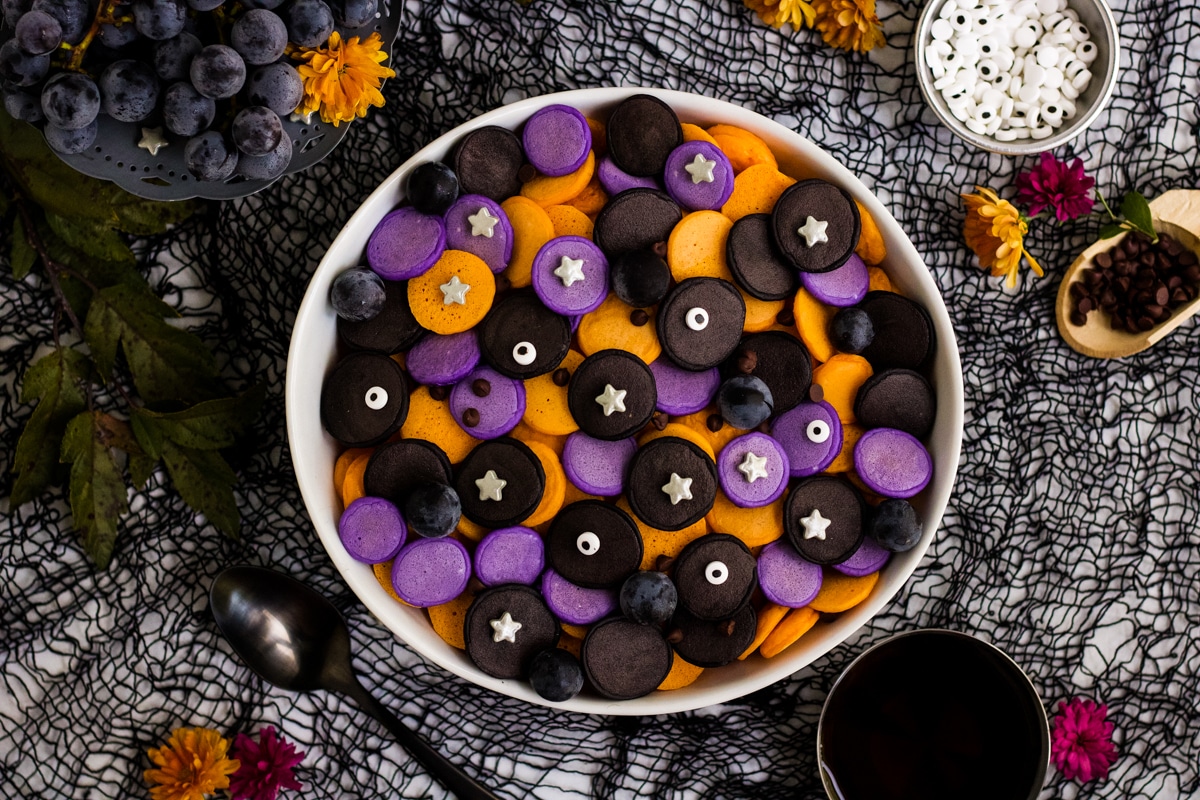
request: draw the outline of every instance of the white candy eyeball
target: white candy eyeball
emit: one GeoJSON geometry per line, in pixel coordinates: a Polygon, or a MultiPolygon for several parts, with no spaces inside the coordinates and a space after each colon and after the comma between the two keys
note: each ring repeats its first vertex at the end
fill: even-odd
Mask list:
{"type": "Polygon", "coordinates": [[[819,444],[828,440],[831,434],[831,430],[829,424],[822,420],[812,420],[808,425],[806,429],[806,435],[810,442],[819,444]]]}
{"type": "Polygon", "coordinates": [[[702,331],[708,326],[709,320],[708,312],[703,308],[699,307],[695,307],[688,310],[685,317],[686,324],[692,331],[702,331]]]}
{"type": "Polygon", "coordinates": [[[384,388],[377,386],[372,386],[365,394],[364,401],[368,408],[375,410],[383,409],[387,405],[389,398],[388,392],[384,388]]]}
{"type": "Polygon", "coordinates": [[[520,365],[524,366],[532,364],[537,359],[537,351],[533,344],[527,341],[523,341],[514,346],[512,353],[513,360],[520,365]]]}
{"type": "Polygon", "coordinates": [[[712,585],[720,585],[726,582],[729,576],[729,571],[726,565],[720,561],[714,561],[707,564],[705,568],[705,577],[708,583],[712,585]]]}
{"type": "Polygon", "coordinates": [[[577,536],[577,548],[580,553],[586,556],[590,556],[596,554],[600,548],[600,539],[594,532],[586,531],[577,536]]]}

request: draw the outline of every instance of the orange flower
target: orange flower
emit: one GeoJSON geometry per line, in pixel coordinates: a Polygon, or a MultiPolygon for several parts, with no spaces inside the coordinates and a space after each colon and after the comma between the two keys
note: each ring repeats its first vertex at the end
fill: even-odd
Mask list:
{"type": "Polygon", "coordinates": [[[865,52],[887,44],[876,11],[875,0],[813,0],[815,15],[815,26],[826,43],[837,48],[865,52]]]}
{"type": "Polygon", "coordinates": [[[373,32],[364,42],[354,36],[344,42],[337,31],[331,34],[326,46],[315,48],[300,48],[296,58],[306,62],[297,68],[304,82],[304,96],[297,113],[304,114],[319,110],[322,120],[335,126],[365,115],[370,106],[380,107],[385,103],[380,88],[382,79],[395,76],[395,71],[380,64],[389,57],[381,48],[383,42],[378,32],[373,32]]]}
{"type": "Polygon", "coordinates": [[[793,28],[811,27],[814,20],[814,10],[807,0],[744,0],[745,5],[752,10],[767,24],[777,29],[788,23],[792,24],[793,28]]]}
{"type": "Polygon", "coordinates": [[[1028,230],[1027,222],[1012,204],[1002,199],[992,190],[977,186],[978,194],[962,194],[967,211],[964,227],[964,236],[969,247],[978,256],[981,266],[990,269],[993,276],[1006,276],[1006,284],[1010,287],[1016,287],[1022,257],[1028,259],[1030,267],[1039,277],[1045,273],[1032,255],[1024,247],[1023,239],[1028,230]]]}
{"type": "Polygon", "coordinates": [[[148,756],[157,768],[144,771],[144,778],[150,786],[152,800],[204,800],[205,796],[230,786],[229,775],[240,767],[239,761],[227,758],[229,742],[215,730],[204,728],[180,728],[173,731],[167,744],[161,748],[148,748],[148,756]]]}

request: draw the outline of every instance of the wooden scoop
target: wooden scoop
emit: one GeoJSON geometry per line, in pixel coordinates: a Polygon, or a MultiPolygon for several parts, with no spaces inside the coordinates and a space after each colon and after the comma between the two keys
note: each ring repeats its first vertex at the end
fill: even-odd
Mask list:
{"type": "MultiPolygon", "coordinates": [[[[1094,258],[1122,241],[1126,233],[1114,238],[1097,241],[1083,252],[1068,269],[1060,285],[1056,303],[1057,324],[1061,335],[1070,347],[1087,356],[1106,359],[1129,356],[1151,347],[1200,311],[1200,295],[1188,304],[1178,308],[1163,322],[1150,330],[1134,334],[1111,328],[1109,313],[1097,309],[1088,314],[1086,324],[1082,326],[1071,324],[1069,317],[1073,307],[1070,285],[1082,279],[1082,270],[1091,266],[1094,258]]],[[[1200,190],[1171,190],[1149,202],[1156,232],[1168,234],[1200,257],[1200,190]]]]}

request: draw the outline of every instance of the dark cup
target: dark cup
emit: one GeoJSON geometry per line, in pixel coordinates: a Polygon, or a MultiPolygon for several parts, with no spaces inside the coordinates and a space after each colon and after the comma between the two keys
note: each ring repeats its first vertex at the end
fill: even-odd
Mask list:
{"type": "Polygon", "coordinates": [[[833,800],[1035,800],[1040,791],[1049,762],[1050,742],[1047,715],[1036,690],[1019,666],[998,648],[966,634],[947,630],[920,630],[894,636],[862,653],[841,675],[831,689],[819,720],[817,754],[826,793],[833,800]]]}

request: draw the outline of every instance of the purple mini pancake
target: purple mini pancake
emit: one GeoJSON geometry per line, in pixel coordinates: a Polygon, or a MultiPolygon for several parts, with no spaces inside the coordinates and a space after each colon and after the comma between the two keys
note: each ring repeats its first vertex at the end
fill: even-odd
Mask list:
{"type": "Polygon", "coordinates": [[[568,581],[552,569],[547,569],[542,577],[541,586],[542,594],[549,608],[560,621],[575,625],[589,625],[611,614],[618,606],[618,589],[591,589],[578,586],[568,581]]]}
{"type": "Polygon", "coordinates": [[[610,196],[614,196],[625,190],[635,188],[645,188],[657,190],[662,190],[659,182],[651,177],[639,177],[630,175],[617,166],[610,156],[605,155],[597,164],[597,176],[605,192],[610,196]]]}
{"type": "Polygon", "coordinates": [[[446,232],[446,248],[473,253],[486,263],[493,273],[499,274],[505,269],[512,254],[514,232],[506,214],[498,203],[482,195],[470,194],[461,196],[447,211],[443,218],[446,232]]]}
{"type": "Polygon", "coordinates": [[[868,431],[862,435],[854,449],[854,461],[856,470],[868,488],[885,497],[900,498],[911,498],[925,488],[931,479],[933,470],[931,457],[921,442],[910,434],[892,428],[877,428],[868,431]]]}
{"type": "Polygon", "coordinates": [[[394,557],[405,544],[407,529],[399,510],[386,499],[368,496],[357,499],[348,506],[339,520],[338,531],[341,540],[348,553],[358,561],[372,564],[384,562],[394,557]]]}
{"type": "Polygon", "coordinates": [[[474,569],[476,577],[487,587],[511,583],[531,585],[538,579],[544,567],[545,561],[544,545],[541,536],[534,530],[521,526],[515,526],[492,531],[477,544],[474,555],[474,569]]]}
{"type": "Polygon", "coordinates": [[[790,472],[788,455],[781,444],[771,437],[761,432],[753,432],[731,440],[719,453],[717,461],[718,478],[723,491],[736,506],[750,508],[765,506],[777,500],[786,489],[790,472]]]}
{"type": "Polygon", "coordinates": [[[578,430],[567,437],[562,456],[562,463],[568,479],[582,491],[602,497],[618,496],[624,489],[630,463],[638,448],[635,439],[629,438],[610,441],[596,439],[578,430]]]}
{"type": "Polygon", "coordinates": [[[447,335],[428,334],[408,351],[405,363],[411,377],[421,385],[452,385],[466,376],[478,365],[481,357],[476,333],[472,330],[447,335]]]}
{"type": "Polygon", "coordinates": [[[573,316],[585,314],[598,308],[607,296],[609,271],[607,258],[591,240],[578,236],[562,236],[550,240],[540,248],[532,263],[532,284],[537,295],[546,307],[559,314],[573,316]]]}
{"type": "Polygon", "coordinates": [[[788,457],[791,475],[795,477],[806,477],[822,471],[830,465],[841,451],[843,440],[842,426],[836,411],[831,405],[825,402],[816,403],[804,402],[777,417],[771,424],[771,434],[782,446],[788,457]]]}
{"type": "Polygon", "coordinates": [[[368,263],[373,270],[382,277],[389,280],[405,280],[422,275],[437,261],[446,248],[446,231],[441,218],[422,214],[411,207],[404,207],[390,213],[381,220],[369,238],[366,250],[368,263]]]}
{"type": "Polygon", "coordinates": [[[847,307],[855,305],[864,299],[869,289],[869,276],[866,265],[856,253],[852,253],[843,264],[830,271],[821,273],[801,272],[800,278],[803,285],[817,300],[835,307],[847,307]]]}
{"type": "Polygon", "coordinates": [[[450,394],[450,409],[456,421],[466,432],[479,439],[493,439],[508,433],[517,425],[524,413],[526,405],[525,387],[522,381],[509,378],[484,365],[472,371],[455,385],[450,394]]]}
{"type": "Polygon", "coordinates": [[[654,376],[657,392],[657,409],[666,414],[678,416],[694,413],[704,409],[710,404],[718,389],[721,381],[719,369],[715,367],[700,371],[685,370],[677,366],[667,357],[661,356],[648,366],[654,376]]]}
{"type": "Polygon", "coordinates": [[[764,596],[773,603],[791,608],[799,608],[807,605],[818,595],[822,582],[822,567],[803,558],[788,542],[776,541],[765,546],[758,557],[757,566],[759,584],[764,596]]]}
{"type": "Polygon", "coordinates": [[[832,568],[846,575],[853,577],[862,577],[882,569],[890,559],[891,553],[883,548],[869,536],[865,536],[860,546],[846,561],[833,565],[832,568]]]}
{"type": "Polygon", "coordinates": [[[391,574],[392,585],[398,596],[409,605],[423,608],[448,602],[459,596],[465,589],[471,575],[471,561],[469,553],[459,541],[449,537],[432,539],[420,538],[403,548],[396,557],[391,574]]]}
{"type": "Polygon", "coordinates": [[[530,163],[543,175],[554,177],[570,174],[580,168],[586,161],[592,145],[592,136],[586,118],[577,110],[568,106],[555,104],[545,107],[534,114],[525,124],[522,134],[523,148],[530,163]]]}
{"type": "Polygon", "coordinates": [[[688,141],[674,149],[667,160],[664,173],[664,181],[667,192],[678,204],[691,211],[704,210],[719,210],[731,195],[734,187],[734,172],[728,157],[718,148],[710,143],[702,141],[688,141]]]}

